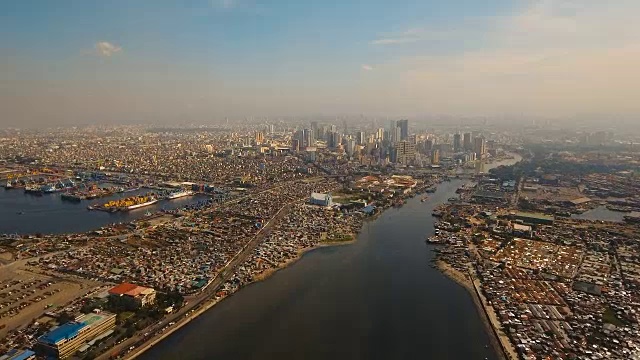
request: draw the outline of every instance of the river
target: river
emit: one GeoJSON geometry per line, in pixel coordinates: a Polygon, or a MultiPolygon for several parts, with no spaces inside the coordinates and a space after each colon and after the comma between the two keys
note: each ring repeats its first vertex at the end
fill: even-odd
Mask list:
{"type": "MultiPolygon", "coordinates": [[[[497,359],[486,328],[471,297],[466,290],[429,265],[434,256],[433,246],[425,243],[426,237],[434,234],[434,220],[430,215],[435,206],[447,201],[464,182],[457,180],[441,184],[424,204],[417,197],[410,200],[401,208],[388,210],[375,220],[366,222],[356,242],[348,245],[320,248],[307,253],[295,264],[277,272],[267,280],[249,285],[223,301],[143,354],[141,360],[186,359],[407,359],[497,359]]],[[[516,155],[513,159],[486,165],[485,171],[497,166],[512,164],[522,159],[516,155]]]]}
{"type": "Polygon", "coordinates": [[[45,194],[40,197],[25,193],[22,189],[16,189],[6,190],[0,188],[0,234],[65,233],[87,232],[110,224],[120,222],[128,222],[143,217],[148,210],[152,212],[162,209],[175,209],[207,199],[207,196],[195,196],[180,198],[169,201],[163,200],[153,205],[127,212],[110,213],[99,211],[88,211],[86,206],[104,203],[115,198],[125,197],[150,191],[143,189],[131,192],[119,194],[103,198],[78,202],[71,202],[62,200],[59,194],[45,194]]]}
{"type": "Polygon", "coordinates": [[[434,231],[431,211],[436,205],[446,201],[463,182],[453,181],[442,185],[424,204],[417,196],[400,209],[389,209],[378,218],[365,224],[356,242],[349,245],[316,249],[306,254],[294,265],[280,271],[265,281],[250,285],[226,299],[142,355],[140,359],[255,359],[259,358],[302,359],[474,359],[497,359],[493,348],[485,346],[490,342],[488,333],[471,298],[466,290],[429,265],[434,254],[424,240],[434,231]]]}

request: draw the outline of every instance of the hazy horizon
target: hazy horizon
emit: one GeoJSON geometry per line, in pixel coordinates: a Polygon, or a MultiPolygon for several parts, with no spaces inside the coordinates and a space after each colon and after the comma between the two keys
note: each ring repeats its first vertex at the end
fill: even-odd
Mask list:
{"type": "Polygon", "coordinates": [[[576,118],[576,114],[602,114],[608,120],[619,118],[632,119],[640,113],[640,102],[636,101],[640,69],[636,66],[640,59],[640,26],[635,19],[640,9],[638,1],[555,0],[425,1],[371,1],[364,4],[337,1],[321,2],[258,1],[244,0],[195,1],[184,4],[142,1],[60,1],[56,2],[6,1],[0,7],[0,127],[27,127],[84,124],[204,122],[214,119],[314,114],[359,114],[398,117],[416,117],[428,114],[499,117],[509,114],[515,117],[576,118]]]}

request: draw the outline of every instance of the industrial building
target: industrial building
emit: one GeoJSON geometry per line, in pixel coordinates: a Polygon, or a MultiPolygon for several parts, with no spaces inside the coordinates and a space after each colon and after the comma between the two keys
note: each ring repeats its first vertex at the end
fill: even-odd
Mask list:
{"type": "Polygon", "coordinates": [[[315,205],[326,206],[332,206],[333,202],[332,201],[332,197],[330,194],[316,193],[315,192],[311,194],[310,199],[310,203],[315,205]]]}
{"type": "Polygon", "coordinates": [[[156,293],[154,289],[136,285],[129,283],[123,283],[114,287],[108,291],[110,300],[124,304],[127,308],[134,309],[141,307],[145,307],[155,303],[156,293]]]}
{"type": "Polygon", "coordinates": [[[4,355],[0,356],[0,360],[31,360],[36,358],[35,352],[32,351],[27,349],[26,350],[12,349],[4,355]]]}
{"type": "Polygon", "coordinates": [[[116,315],[110,313],[98,311],[80,316],[73,321],[60,326],[39,337],[35,346],[36,353],[40,356],[60,359],[64,359],[73,355],[88,342],[115,328],[116,315]]]}
{"type": "Polygon", "coordinates": [[[511,214],[515,220],[519,220],[527,224],[535,224],[552,225],[554,221],[554,217],[552,216],[542,214],[522,212],[516,212],[511,214]]]}

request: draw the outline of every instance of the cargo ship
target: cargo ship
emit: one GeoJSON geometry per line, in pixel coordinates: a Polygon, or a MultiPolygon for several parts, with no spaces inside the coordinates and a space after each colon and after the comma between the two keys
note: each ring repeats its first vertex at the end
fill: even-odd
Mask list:
{"type": "Polygon", "coordinates": [[[137,209],[157,203],[159,201],[155,194],[146,195],[134,196],[122,199],[110,201],[102,205],[88,207],[89,210],[100,210],[109,212],[126,211],[137,209]]]}
{"type": "Polygon", "coordinates": [[[170,200],[179,198],[187,196],[191,196],[195,194],[194,193],[193,191],[186,190],[183,190],[179,191],[173,192],[168,195],[167,194],[167,199],[170,200]]]}
{"type": "Polygon", "coordinates": [[[147,206],[154,204],[158,202],[158,199],[154,198],[150,198],[150,200],[143,203],[127,206],[127,207],[122,210],[132,210],[147,206]]]}

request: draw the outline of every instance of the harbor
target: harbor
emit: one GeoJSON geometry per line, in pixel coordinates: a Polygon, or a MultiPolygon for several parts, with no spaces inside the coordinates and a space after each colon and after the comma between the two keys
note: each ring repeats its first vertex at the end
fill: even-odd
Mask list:
{"type": "Polygon", "coordinates": [[[80,201],[65,201],[60,194],[44,194],[40,196],[34,196],[17,189],[5,190],[0,188],[0,215],[3,220],[0,224],[0,234],[35,234],[39,233],[48,234],[75,233],[95,230],[108,225],[121,222],[125,223],[145,217],[148,213],[152,213],[163,210],[172,210],[209,200],[209,196],[203,195],[184,196],[169,200],[163,200],[147,206],[129,211],[108,212],[87,210],[87,206],[99,206],[107,202],[147,193],[150,189],[136,189],[127,192],[115,193],[105,197],[80,201]]]}

